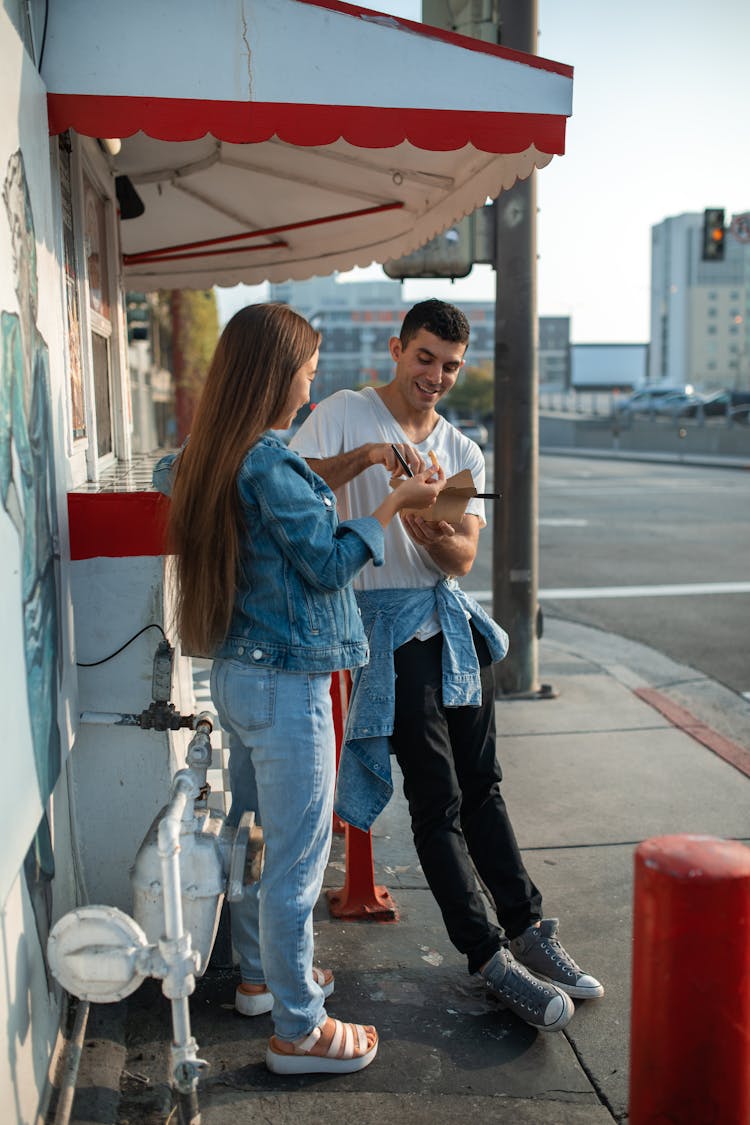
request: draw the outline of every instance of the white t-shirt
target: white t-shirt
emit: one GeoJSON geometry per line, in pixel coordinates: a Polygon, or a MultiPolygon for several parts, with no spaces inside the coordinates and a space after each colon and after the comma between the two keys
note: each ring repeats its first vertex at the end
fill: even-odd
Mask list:
{"type": "MultiPolygon", "coordinates": [[[[433,450],[447,478],[467,467],[471,472],[478,492],[484,491],[485,477],[484,457],[478,445],[441,417],[426,440],[418,444],[409,439],[373,387],[359,391],[343,390],[335,393],[317,405],[291,441],[290,446],[304,458],[329,458],[371,442],[406,443],[418,450],[427,463],[429,450],[433,450]]],[[[378,568],[369,562],[354,580],[355,589],[412,588],[433,587],[444,574],[425,550],[414,543],[407,533],[400,519],[396,516],[385,531],[385,563],[378,568]]],[[[372,514],[389,492],[390,473],[383,465],[375,465],[368,468],[336,491],[340,518],[345,520],[372,514]]],[[[484,501],[472,497],[466,511],[479,517],[481,527],[486,525],[484,501]]]]}

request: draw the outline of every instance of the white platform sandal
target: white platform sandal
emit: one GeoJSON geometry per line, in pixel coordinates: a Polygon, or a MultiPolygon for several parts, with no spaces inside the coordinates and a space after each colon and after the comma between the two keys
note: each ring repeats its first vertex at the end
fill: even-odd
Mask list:
{"type": "Polygon", "coordinates": [[[367,1031],[376,1029],[360,1025],[333,1020],[335,1026],[332,1038],[324,1055],[313,1055],[308,1052],[321,1039],[322,1030],[317,1026],[309,1035],[291,1043],[292,1053],[284,1053],[274,1049],[275,1036],[270,1041],[266,1053],[266,1064],[269,1070],[277,1074],[290,1075],[313,1073],[350,1073],[363,1069],[371,1063],[377,1054],[378,1044],[377,1033],[373,1045],[367,1050],[367,1031]],[[355,1045],[360,1053],[354,1055],[355,1045]]]}
{"type": "MultiPolygon", "coordinates": [[[[273,995],[265,986],[262,991],[249,993],[242,991],[242,984],[236,988],[235,999],[235,1010],[243,1016],[256,1016],[270,1012],[273,1006],[273,995]]],[[[334,993],[335,979],[330,970],[325,970],[314,967],[312,971],[314,980],[321,988],[325,999],[334,993]]]]}

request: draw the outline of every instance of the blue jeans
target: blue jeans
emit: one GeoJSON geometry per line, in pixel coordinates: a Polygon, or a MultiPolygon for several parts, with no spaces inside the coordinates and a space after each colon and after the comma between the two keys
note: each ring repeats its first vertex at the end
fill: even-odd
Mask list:
{"type": "Polygon", "coordinates": [[[287,672],[231,660],[215,660],[211,671],[211,693],[221,724],[229,737],[232,802],[228,822],[236,826],[244,810],[253,809],[264,830],[265,862],[261,882],[246,889],[242,900],[231,905],[232,938],[239,956],[242,981],[267,985],[274,997],[272,1017],[278,1038],[295,1041],[325,1021],[322,989],[313,981],[313,910],[320,892],[331,843],[333,792],[335,777],[335,741],[330,698],[330,675],[287,672]]]}

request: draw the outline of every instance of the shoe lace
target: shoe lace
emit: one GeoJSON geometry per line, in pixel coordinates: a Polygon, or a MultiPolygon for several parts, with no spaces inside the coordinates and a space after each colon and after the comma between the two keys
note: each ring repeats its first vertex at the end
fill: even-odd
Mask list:
{"type": "Polygon", "coordinates": [[[544,936],[540,938],[539,944],[552,961],[559,965],[562,968],[577,976],[581,975],[582,971],[573,959],[562,946],[558,939],[554,937],[544,936]]]}
{"type": "Polygon", "coordinates": [[[520,1006],[530,1011],[540,1011],[551,998],[549,986],[540,981],[528,972],[519,962],[515,962],[509,966],[499,991],[520,1006]]]}

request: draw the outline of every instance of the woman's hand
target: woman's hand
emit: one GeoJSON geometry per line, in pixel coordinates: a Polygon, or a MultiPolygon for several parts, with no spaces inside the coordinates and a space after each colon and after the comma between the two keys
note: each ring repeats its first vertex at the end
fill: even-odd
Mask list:
{"type": "Polygon", "coordinates": [[[421,510],[431,507],[445,484],[445,476],[443,470],[430,467],[421,471],[411,478],[396,475],[392,476],[392,483],[399,482],[393,489],[380,506],[372,514],[385,528],[396,513],[406,508],[421,510]]]}
{"type": "Polygon", "coordinates": [[[445,475],[442,469],[435,469],[431,466],[418,473],[411,478],[393,477],[392,484],[397,478],[400,482],[394,490],[394,495],[397,502],[397,510],[410,509],[425,509],[431,507],[435,502],[438,495],[445,485],[445,475]]]}

